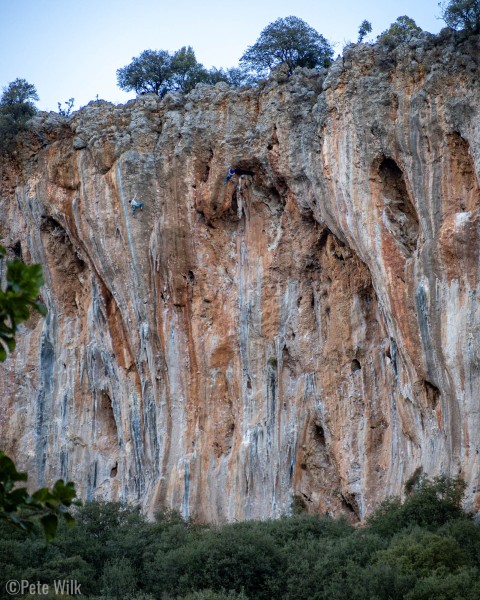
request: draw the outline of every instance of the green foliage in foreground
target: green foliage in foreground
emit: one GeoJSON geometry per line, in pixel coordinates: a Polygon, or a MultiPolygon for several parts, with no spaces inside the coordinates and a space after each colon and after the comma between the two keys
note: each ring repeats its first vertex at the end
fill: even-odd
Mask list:
{"type": "MultiPolygon", "coordinates": [[[[447,600],[472,600],[480,597],[480,527],[460,509],[463,486],[461,480],[438,479],[419,481],[406,501],[391,500],[383,504],[363,528],[353,527],[344,520],[321,516],[298,515],[273,521],[236,523],[217,527],[185,522],[175,513],[159,514],[155,522],[149,522],[134,508],[114,503],[92,502],[77,510],[75,527],[68,529],[62,524],[54,541],[46,547],[39,530],[32,538],[0,526],[0,571],[5,578],[52,584],[57,579],[74,579],[81,585],[83,597],[100,599],[151,600],[246,600],[250,599],[319,600],[424,600],[433,598],[447,600]]],[[[0,587],[0,598],[7,598],[5,590],[0,587]]]]}
{"type": "MultiPolygon", "coordinates": [[[[45,307],[38,300],[40,288],[43,284],[43,278],[41,266],[37,264],[28,265],[18,259],[6,261],[7,270],[5,284],[0,290],[0,362],[5,361],[7,357],[7,350],[11,352],[15,349],[15,335],[19,325],[28,320],[32,309],[38,311],[42,315],[46,314],[45,307]]],[[[6,251],[4,247],[0,245],[0,274],[2,270],[6,251]]]]}
{"type": "Polygon", "coordinates": [[[30,532],[34,526],[33,517],[39,517],[47,542],[55,537],[58,525],[58,517],[63,516],[68,524],[73,525],[74,519],[68,511],[76,495],[73,483],[64,484],[63,480],[58,480],[50,491],[48,488],[42,488],[30,495],[26,487],[17,487],[18,482],[27,482],[27,474],[23,472],[18,472],[13,461],[0,450],[0,520],[8,522],[30,532]]]}

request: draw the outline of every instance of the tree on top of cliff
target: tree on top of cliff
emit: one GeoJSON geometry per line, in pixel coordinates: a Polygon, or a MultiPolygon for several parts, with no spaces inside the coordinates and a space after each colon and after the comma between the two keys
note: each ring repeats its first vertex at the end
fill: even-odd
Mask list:
{"type": "Polygon", "coordinates": [[[138,94],[145,93],[154,93],[162,97],[169,91],[180,91],[187,94],[199,83],[213,84],[224,81],[232,85],[239,85],[243,84],[242,75],[239,69],[229,69],[225,71],[217,69],[207,70],[202,64],[197,61],[193,48],[189,46],[180,49],[172,55],[167,51],[163,50],[158,51],[146,50],[138,57],[134,58],[130,64],[117,70],[117,82],[119,87],[125,91],[134,91],[138,94]]]}
{"type": "Polygon", "coordinates": [[[17,79],[4,88],[3,93],[0,99],[0,151],[10,151],[14,145],[15,139],[18,133],[26,128],[26,123],[36,114],[37,110],[33,102],[39,100],[35,86],[29,83],[24,79],[17,79]]]}
{"type": "Polygon", "coordinates": [[[169,82],[169,89],[176,91],[181,91],[187,93],[193,89],[197,83],[205,81],[208,75],[206,70],[201,63],[198,62],[191,46],[183,47],[179,50],[175,52],[171,58],[169,82]]]}
{"type": "Polygon", "coordinates": [[[480,0],[450,0],[447,2],[440,2],[439,5],[442,10],[442,17],[448,26],[454,29],[462,29],[471,33],[480,33],[480,0]]]}
{"type": "Polygon", "coordinates": [[[282,64],[286,64],[290,74],[297,67],[304,67],[313,68],[329,66],[333,55],[333,50],[330,44],[324,37],[302,20],[292,15],[284,19],[280,18],[266,27],[254,45],[247,48],[240,60],[240,64],[261,76],[267,76],[273,69],[282,64]]]}
{"type": "Polygon", "coordinates": [[[357,42],[362,43],[364,39],[368,34],[372,32],[372,24],[367,20],[363,20],[359,27],[358,34],[358,38],[357,42]]]}
{"type": "Polygon", "coordinates": [[[377,41],[380,44],[392,48],[408,40],[416,34],[421,33],[422,29],[418,27],[413,19],[405,15],[397,18],[396,20],[388,29],[378,36],[377,41]]]}
{"type": "Polygon", "coordinates": [[[125,91],[134,91],[138,94],[143,93],[154,93],[160,95],[164,95],[168,89],[168,82],[171,72],[171,57],[167,51],[161,50],[157,51],[153,50],[146,50],[137,57],[134,57],[130,64],[117,70],[117,82],[119,87],[125,91]]]}

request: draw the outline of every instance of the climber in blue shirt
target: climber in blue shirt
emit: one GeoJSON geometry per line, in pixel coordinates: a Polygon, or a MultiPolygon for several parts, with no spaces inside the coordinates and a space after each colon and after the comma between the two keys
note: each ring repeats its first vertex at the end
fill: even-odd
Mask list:
{"type": "Polygon", "coordinates": [[[228,174],[225,179],[224,182],[225,184],[228,183],[228,182],[235,173],[235,169],[231,168],[230,167],[228,174]]]}
{"type": "Polygon", "coordinates": [[[143,210],[144,203],[138,203],[136,200],[136,196],[130,201],[130,205],[132,206],[132,216],[135,216],[136,210],[139,208],[143,210]]]}

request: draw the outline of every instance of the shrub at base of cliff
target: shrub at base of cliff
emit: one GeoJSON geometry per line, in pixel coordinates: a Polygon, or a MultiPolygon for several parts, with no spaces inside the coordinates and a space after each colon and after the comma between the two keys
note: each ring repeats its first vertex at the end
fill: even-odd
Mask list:
{"type": "Polygon", "coordinates": [[[368,525],[372,530],[385,537],[391,536],[406,528],[417,526],[432,530],[436,529],[451,520],[467,518],[461,507],[461,503],[465,487],[465,482],[459,478],[450,479],[445,477],[436,477],[431,481],[425,478],[420,479],[413,487],[411,493],[404,503],[402,504],[399,498],[387,499],[368,520],[368,525]]]}
{"type": "MultiPolygon", "coordinates": [[[[47,548],[39,530],[33,539],[27,538],[20,532],[8,532],[0,522],[0,571],[6,579],[31,580],[49,584],[58,579],[77,580],[82,586],[82,597],[100,600],[114,599],[143,600],[246,600],[250,599],[311,600],[421,600],[433,598],[448,600],[476,600],[480,595],[480,527],[460,507],[464,485],[460,479],[437,478],[432,481],[423,478],[411,486],[411,493],[403,504],[398,499],[384,503],[363,528],[355,528],[341,518],[304,515],[263,522],[251,521],[221,526],[204,525],[182,520],[177,513],[167,512],[159,514],[155,522],[147,522],[137,509],[116,503],[92,502],[79,509],[76,516],[77,526],[69,530],[62,524],[55,540],[47,548]]],[[[0,585],[0,600],[9,597],[0,585]]]]}

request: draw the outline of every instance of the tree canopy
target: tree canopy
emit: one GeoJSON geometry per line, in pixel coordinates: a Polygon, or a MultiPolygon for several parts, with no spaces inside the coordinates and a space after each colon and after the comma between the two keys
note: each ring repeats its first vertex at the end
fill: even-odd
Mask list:
{"type": "Polygon", "coordinates": [[[170,76],[171,57],[167,51],[161,50],[145,50],[138,57],[134,57],[129,65],[117,70],[117,82],[119,87],[125,91],[134,91],[138,94],[143,93],[154,93],[162,96],[167,90],[167,83],[170,76]]]}
{"type": "Polygon", "coordinates": [[[26,128],[26,123],[36,114],[37,110],[33,102],[40,100],[34,85],[29,83],[24,79],[17,79],[6,86],[0,99],[0,151],[8,151],[12,149],[16,137],[18,133],[26,128]]]}
{"type": "Polygon", "coordinates": [[[197,60],[193,48],[189,46],[180,49],[172,54],[164,50],[145,50],[128,65],[117,70],[117,84],[123,91],[134,91],[138,94],[145,93],[153,93],[163,97],[168,91],[179,91],[187,94],[199,83],[213,84],[224,81],[232,85],[241,85],[243,81],[243,75],[240,69],[229,69],[225,70],[213,68],[208,70],[197,60]]]}
{"type": "Polygon", "coordinates": [[[358,43],[362,43],[364,39],[368,34],[372,32],[372,24],[367,20],[363,20],[359,27],[358,34],[358,43]]]}
{"type": "Polygon", "coordinates": [[[439,4],[442,10],[442,17],[448,26],[454,29],[462,29],[471,33],[480,33],[480,0],[450,0],[447,2],[442,2],[439,4]]]}
{"type": "MultiPolygon", "coordinates": [[[[183,520],[180,515],[167,511],[157,514],[156,522],[148,522],[136,507],[108,502],[88,502],[76,512],[76,526],[68,530],[62,525],[54,542],[43,552],[40,535],[26,539],[22,532],[7,530],[0,522],[0,571],[5,579],[36,580],[49,583],[59,579],[76,579],[81,585],[83,598],[101,600],[152,600],[158,598],[181,600],[332,600],[433,600],[477,600],[480,596],[480,526],[460,508],[464,484],[461,480],[441,477],[433,480],[419,479],[403,504],[398,498],[384,503],[362,528],[349,525],[346,519],[302,513],[274,520],[207,525],[183,520]]],[[[0,587],[0,599],[9,598],[0,587]]]]}
{"type": "Polygon", "coordinates": [[[422,29],[418,26],[414,20],[405,15],[397,18],[396,20],[388,29],[378,36],[377,40],[379,43],[392,48],[399,44],[408,40],[417,33],[421,33],[422,29]]]}
{"type": "Polygon", "coordinates": [[[333,53],[332,47],[324,37],[298,17],[290,16],[285,18],[280,18],[267,26],[261,33],[256,43],[248,48],[240,60],[240,64],[260,76],[266,76],[276,67],[282,64],[286,64],[290,74],[297,67],[306,67],[311,68],[326,67],[330,64],[333,53]]]}

